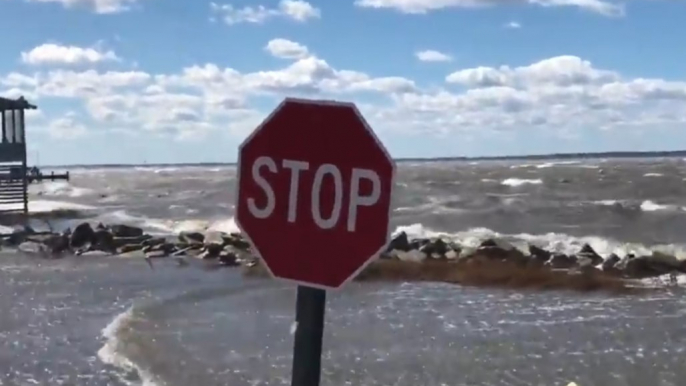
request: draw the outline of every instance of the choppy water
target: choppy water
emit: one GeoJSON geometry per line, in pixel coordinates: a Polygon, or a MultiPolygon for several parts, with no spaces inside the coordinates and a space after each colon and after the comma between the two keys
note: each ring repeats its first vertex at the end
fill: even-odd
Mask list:
{"type": "MultiPolygon", "coordinates": [[[[268,281],[245,281],[232,270],[207,271],[198,266],[180,270],[171,261],[158,264],[152,272],[143,261],[87,256],[47,262],[25,256],[0,256],[0,385],[58,384],[71,385],[113,385],[153,383],[160,385],[287,385],[290,378],[294,289],[268,281]]],[[[354,284],[343,292],[331,294],[328,301],[323,385],[565,385],[572,380],[581,385],[684,385],[686,372],[681,363],[686,349],[686,302],[683,291],[675,289],[637,298],[557,293],[536,294],[424,284],[354,284]]],[[[607,160],[554,163],[432,163],[400,164],[395,195],[393,226],[417,235],[443,233],[467,245],[496,234],[561,250],[573,250],[588,241],[602,254],[660,249],[686,257],[686,162],[680,159],[619,161],[607,160]]],[[[94,221],[136,223],[158,234],[209,227],[226,231],[236,230],[232,218],[235,169],[228,167],[74,169],[71,183],[55,182],[31,187],[36,210],[75,205],[94,221]]],[[[69,226],[70,220],[51,220],[53,227],[69,226]]]]}

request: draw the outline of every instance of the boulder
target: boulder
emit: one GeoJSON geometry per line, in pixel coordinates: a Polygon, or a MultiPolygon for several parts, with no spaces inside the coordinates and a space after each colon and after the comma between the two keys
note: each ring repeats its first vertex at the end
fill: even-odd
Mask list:
{"type": "Polygon", "coordinates": [[[410,246],[410,242],[408,237],[405,232],[401,232],[392,238],[386,250],[388,252],[395,250],[406,252],[412,249],[410,246]]]}
{"type": "Polygon", "coordinates": [[[445,258],[446,253],[451,249],[446,242],[439,238],[431,241],[419,248],[420,251],[424,253],[429,257],[436,258],[445,258]]]}
{"type": "Polygon", "coordinates": [[[206,233],[204,239],[204,248],[202,258],[205,259],[214,259],[219,257],[225,245],[225,236],[222,232],[212,231],[206,233]]]}
{"type": "Polygon", "coordinates": [[[190,232],[182,231],[178,236],[179,242],[189,245],[202,245],[204,241],[205,237],[202,233],[198,232],[190,232]]]}
{"type": "Polygon", "coordinates": [[[204,251],[201,256],[202,256],[202,259],[214,259],[218,258],[220,254],[223,250],[223,246],[219,244],[209,244],[205,246],[204,251]]]}
{"type": "Polygon", "coordinates": [[[217,231],[210,231],[206,233],[205,233],[203,241],[205,245],[214,244],[221,245],[225,245],[227,236],[225,233],[217,231]]]}
{"type": "Polygon", "coordinates": [[[602,270],[606,272],[616,271],[615,267],[621,260],[619,256],[613,253],[602,263],[602,270]]]}
{"type": "Polygon", "coordinates": [[[93,242],[95,236],[95,232],[88,221],[80,224],[75,228],[71,234],[70,239],[70,246],[74,248],[82,247],[93,242]]]}
{"type": "Polygon", "coordinates": [[[48,249],[51,253],[56,254],[69,250],[69,237],[65,235],[61,234],[52,234],[43,241],[43,243],[48,249]]]}
{"type": "Polygon", "coordinates": [[[547,263],[551,268],[556,269],[570,269],[576,265],[576,256],[570,256],[563,254],[559,253],[555,253],[547,263]]]}
{"type": "Polygon", "coordinates": [[[232,233],[227,235],[222,233],[223,245],[230,245],[244,251],[250,250],[250,245],[247,240],[243,238],[243,236],[239,233],[232,233]]]}
{"type": "Polygon", "coordinates": [[[105,251],[112,252],[116,250],[116,246],[114,244],[114,238],[113,234],[109,231],[105,229],[97,229],[94,234],[92,249],[95,249],[105,251]]]}
{"type": "Polygon", "coordinates": [[[596,266],[603,263],[604,259],[599,255],[597,253],[589,244],[584,244],[581,250],[576,254],[580,261],[582,258],[589,259],[592,266],[596,266]]]}
{"type": "Polygon", "coordinates": [[[6,240],[6,244],[13,246],[18,246],[26,240],[27,236],[32,235],[36,233],[30,226],[24,226],[26,227],[18,228],[14,229],[13,231],[6,240]]]}
{"type": "Polygon", "coordinates": [[[498,243],[493,239],[486,239],[478,246],[481,247],[499,247],[498,243]]]}
{"type": "Polygon", "coordinates": [[[529,261],[529,259],[523,252],[516,248],[511,244],[503,240],[487,239],[482,242],[478,248],[473,253],[470,258],[474,258],[477,257],[485,261],[492,260],[514,263],[518,265],[526,265],[529,261]]]}
{"type": "Polygon", "coordinates": [[[109,229],[115,237],[141,237],[144,233],[142,229],[137,227],[127,225],[117,224],[115,225],[110,225],[109,229]]]}
{"type": "Polygon", "coordinates": [[[224,249],[219,253],[218,258],[219,262],[223,265],[228,266],[239,266],[239,260],[238,255],[234,252],[232,248],[228,248],[224,249]]]}
{"type": "Polygon", "coordinates": [[[535,245],[529,245],[529,252],[531,256],[531,263],[535,265],[543,265],[549,261],[552,256],[552,253],[546,250],[535,245]]]}
{"type": "Polygon", "coordinates": [[[626,262],[626,266],[623,273],[630,278],[646,278],[660,276],[673,273],[675,272],[686,273],[686,268],[682,261],[673,256],[658,252],[653,252],[653,254],[649,256],[642,256],[630,259],[626,262]]]}

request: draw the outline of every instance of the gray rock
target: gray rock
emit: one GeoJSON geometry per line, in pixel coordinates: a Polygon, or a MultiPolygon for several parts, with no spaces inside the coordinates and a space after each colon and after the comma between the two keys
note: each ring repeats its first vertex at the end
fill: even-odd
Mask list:
{"type": "Polygon", "coordinates": [[[532,263],[538,265],[542,265],[548,262],[552,256],[552,253],[544,249],[534,245],[529,245],[529,252],[531,256],[532,263]]]}
{"type": "Polygon", "coordinates": [[[626,262],[626,267],[624,271],[625,275],[631,278],[647,278],[665,275],[677,272],[682,273],[686,273],[686,267],[683,261],[680,260],[673,256],[658,252],[653,252],[653,254],[649,256],[642,256],[630,259],[626,262]]]}
{"type": "Polygon", "coordinates": [[[179,241],[185,244],[190,245],[203,245],[205,237],[202,233],[198,232],[189,232],[183,231],[178,235],[179,241]]]}
{"type": "Polygon", "coordinates": [[[241,234],[233,233],[231,234],[222,236],[224,242],[223,245],[230,245],[244,251],[248,251],[250,249],[250,245],[247,240],[244,239],[241,234]]]}
{"type": "Polygon", "coordinates": [[[576,257],[558,253],[554,253],[547,264],[551,266],[551,268],[556,269],[568,269],[573,268],[576,264],[576,257]]]}
{"type": "Polygon", "coordinates": [[[578,258],[583,258],[590,259],[590,265],[596,266],[603,263],[604,259],[599,255],[597,253],[589,244],[584,244],[581,250],[577,254],[578,258]]]}
{"type": "Polygon", "coordinates": [[[439,239],[432,240],[428,243],[422,246],[419,250],[424,253],[429,257],[438,258],[445,258],[445,255],[450,249],[446,242],[439,238],[439,239]]]}
{"type": "Polygon", "coordinates": [[[401,232],[393,238],[390,242],[386,250],[388,252],[395,250],[407,252],[411,249],[410,242],[406,233],[405,232],[401,232]]]}
{"type": "Polygon", "coordinates": [[[110,225],[109,228],[112,233],[115,237],[141,237],[144,233],[142,229],[137,227],[130,226],[128,225],[117,224],[113,225],[110,225]]]}
{"type": "Polygon", "coordinates": [[[114,244],[114,238],[113,234],[109,231],[105,229],[99,229],[95,231],[93,238],[93,242],[92,249],[95,249],[109,252],[113,252],[117,248],[114,244]]]}
{"type": "Polygon", "coordinates": [[[73,231],[70,238],[70,247],[76,248],[83,247],[85,244],[93,242],[95,236],[95,232],[89,223],[85,222],[78,225],[73,231]]]}
{"type": "Polygon", "coordinates": [[[614,271],[616,270],[616,266],[621,260],[619,256],[613,253],[602,263],[602,270],[605,272],[609,272],[614,271]]]}

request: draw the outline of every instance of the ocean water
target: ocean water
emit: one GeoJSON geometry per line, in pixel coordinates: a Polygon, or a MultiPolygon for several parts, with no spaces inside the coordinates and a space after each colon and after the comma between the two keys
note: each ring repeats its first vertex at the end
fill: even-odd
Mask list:
{"type": "MultiPolygon", "coordinates": [[[[152,271],[143,260],[100,256],[82,256],[50,261],[27,255],[3,253],[0,257],[0,385],[289,385],[295,288],[272,281],[243,279],[236,269],[207,270],[199,260],[184,269],[161,259],[152,271]]],[[[467,288],[438,284],[355,284],[328,296],[322,385],[568,385],[683,385],[686,381],[686,370],[682,363],[686,348],[686,300],[683,289],[672,288],[641,296],[618,296],[556,292],[538,293],[467,288]]],[[[394,195],[393,228],[417,236],[443,235],[465,245],[476,245],[485,238],[499,236],[518,244],[531,243],[554,250],[572,252],[589,242],[601,255],[658,250],[686,257],[686,160],[677,159],[596,160],[528,162],[440,162],[400,163],[394,195]]],[[[169,234],[184,230],[237,230],[233,218],[235,171],[231,166],[96,168],[72,169],[72,181],[31,185],[33,211],[71,210],[31,224],[37,228],[64,228],[85,220],[138,225],[155,234],[169,234]]]]}

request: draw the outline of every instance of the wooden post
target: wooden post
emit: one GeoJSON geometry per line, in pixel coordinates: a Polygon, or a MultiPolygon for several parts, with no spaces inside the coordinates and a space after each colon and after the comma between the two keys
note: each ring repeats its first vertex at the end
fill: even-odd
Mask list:
{"type": "Polygon", "coordinates": [[[17,140],[16,135],[20,134],[21,138],[19,138],[24,149],[23,156],[22,164],[23,194],[24,212],[26,225],[28,225],[28,180],[27,157],[25,134],[24,109],[20,108],[17,112],[19,113],[19,121],[18,123],[15,115],[13,122],[15,127],[15,141],[17,140]],[[20,129],[21,133],[17,133],[16,129],[20,129]]]}
{"type": "Polygon", "coordinates": [[[296,312],[296,327],[291,386],[319,386],[321,375],[321,361],[326,299],[326,290],[299,285],[297,289],[296,312]]]}
{"type": "Polygon", "coordinates": [[[4,110],[0,110],[0,112],[2,123],[2,143],[6,143],[7,142],[6,131],[6,125],[5,112],[4,110]]]}

